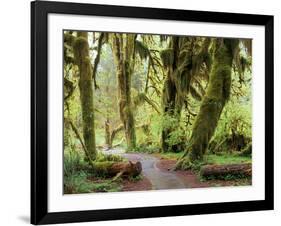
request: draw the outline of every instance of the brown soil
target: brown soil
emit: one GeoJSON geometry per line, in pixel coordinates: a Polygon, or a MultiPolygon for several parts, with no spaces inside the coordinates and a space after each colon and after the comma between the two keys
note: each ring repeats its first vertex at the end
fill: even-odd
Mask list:
{"type": "Polygon", "coordinates": [[[127,179],[128,180],[123,180],[122,184],[123,186],[122,191],[139,191],[152,190],[152,185],[150,181],[144,176],[143,177],[141,180],[137,181],[131,181],[127,179]]]}
{"type": "MultiPolygon", "coordinates": [[[[211,187],[232,186],[247,185],[251,185],[251,179],[246,179],[226,180],[215,180],[201,181],[199,176],[190,170],[185,170],[187,171],[181,170],[176,170],[178,171],[174,171],[174,172],[177,176],[181,178],[181,179],[185,184],[187,188],[194,188],[211,187]]],[[[156,164],[159,169],[165,171],[169,171],[175,166],[176,162],[176,160],[170,160],[162,159],[156,164]]]]}
{"type": "MultiPolygon", "coordinates": [[[[234,186],[251,185],[251,179],[247,179],[225,180],[208,180],[202,181],[198,175],[194,172],[190,170],[185,170],[187,171],[181,170],[173,171],[169,170],[175,166],[177,160],[173,159],[168,159],[160,158],[156,163],[156,168],[161,171],[165,172],[169,172],[176,175],[184,184],[186,188],[198,188],[211,187],[234,186]]],[[[152,190],[152,185],[149,179],[143,175],[141,179],[137,181],[136,180],[124,179],[119,182],[122,187],[122,191],[141,191],[152,190]]],[[[140,160],[138,156],[130,155],[130,160],[140,160]]],[[[95,178],[87,178],[93,180],[98,183],[103,181],[100,181],[95,178]]],[[[66,191],[66,193],[71,193],[71,191],[66,191]]]]}

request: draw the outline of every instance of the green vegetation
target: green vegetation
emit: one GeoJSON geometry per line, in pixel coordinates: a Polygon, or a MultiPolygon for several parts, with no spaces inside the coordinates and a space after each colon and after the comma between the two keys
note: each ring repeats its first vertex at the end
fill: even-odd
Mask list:
{"type": "Polygon", "coordinates": [[[165,159],[176,160],[180,158],[183,154],[183,152],[176,152],[178,153],[172,152],[167,152],[163,153],[159,153],[155,155],[157,156],[161,156],[160,157],[165,159]]]}
{"type": "MultiPolygon", "coordinates": [[[[110,179],[103,178],[103,175],[97,174],[93,172],[90,166],[82,159],[80,154],[75,152],[71,151],[69,152],[65,152],[64,157],[64,190],[66,194],[79,193],[102,192],[108,192],[119,191],[123,188],[120,183],[114,182],[110,179]]],[[[106,155],[99,153],[96,158],[96,162],[105,162],[109,161],[116,162],[125,161],[125,159],[119,156],[113,155],[106,155]]]]}
{"type": "Polygon", "coordinates": [[[104,178],[99,180],[95,179],[96,180],[91,180],[91,178],[89,175],[82,171],[83,172],[78,172],[72,175],[65,177],[64,182],[64,190],[65,194],[87,193],[96,192],[114,192],[121,191],[122,188],[121,185],[116,182],[112,182],[112,181],[108,179],[104,179],[104,178]]]}
{"type": "MultiPolygon", "coordinates": [[[[250,179],[249,177],[244,175],[245,174],[236,174],[238,175],[226,174],[228,175],[220,176],[211,176],[201,177],[201,181],[214,181],[218,180],[223,181],[232,181],[234,186],[239,186],[250,185],[251,183],[250,179]]],[[[220,182],[218,182],[218,183],[213,186],[222,186],[220,182]]]]}
{"type": "Polygon", "coordinates": [[[247,163],[251,163],[251,158],[249,157],[240,156],[237,154],[231,154],[226,153],[222,154],[214,154],[206,155],[206,160],[205,160],[207,164],[219,164],[217,165],[230,164],[247,163]]]}
{"type": "MultiPolygon", "coordinates": [[[[120,154],[108,154],[112,151],[122,150],[135,155],[151,155],[159,158],[175,160],[174,170],[192,170],[197,171],[206,164],[219,165],[251,163],[252,148],[251,83],[252,74],[251,67],[252,56],[251,51],[251,40],[240,39],[139,34],[117,33],[64,31],[64,189],[66,193],[105,192],[122,190],[123,174],[126,170],[129,176],[132,170],[138,169],[120,154]],[[120,172],[110,177],[107,172],[115,172],[117,168],[120,172]]],[[[125,179],[135,183],[144,179],[142,174],[125,179]]],[[[232,174],[226,178],[236,180],[232,174]]]]}

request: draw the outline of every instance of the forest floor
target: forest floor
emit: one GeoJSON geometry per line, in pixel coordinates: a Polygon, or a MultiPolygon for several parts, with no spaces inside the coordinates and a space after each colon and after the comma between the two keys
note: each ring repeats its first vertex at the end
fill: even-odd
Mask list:
{"type": "Polygon", "coordinates": [[[133,162],[140,161],[142,165],[142,173],[141,177],[137,180],[122,180],[122,191],[137,191],[148,190],[171,189],[196,188],[211,187],[232,186],[251,185],[251,179],[243,179],[221,180],[216,179],[208,180],[202,180],[198,174],[190,170],[185,171],[181,170],[174,171],[170,170],[175,165],[178,154],[157,154],[135,153],[126,153],[121,147],[116,149],[112,149],[104,152],[106,154],[110,154],[119,155],[133,162]]]}

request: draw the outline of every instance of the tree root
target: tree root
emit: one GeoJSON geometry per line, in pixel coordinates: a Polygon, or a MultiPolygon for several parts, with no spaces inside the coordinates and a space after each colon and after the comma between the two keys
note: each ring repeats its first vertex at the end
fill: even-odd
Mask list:
{"type": "Polygon", "coordinates": [[[176,164],[171,170],[175,171],[178,170],[199,170],[200,168],[204,163],[204,161],[200,159],[193,159],[191,156],[190,152],[186,152],[181,158],[180,157],[176,164]]]}

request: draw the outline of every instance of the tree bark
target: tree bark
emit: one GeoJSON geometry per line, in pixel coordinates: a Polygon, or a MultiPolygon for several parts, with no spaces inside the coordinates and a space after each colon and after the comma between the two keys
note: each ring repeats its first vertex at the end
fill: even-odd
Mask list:
{"type": "Polygon", "coordinates": [[[83,133],[84,143],[88,153],[88,157],[90,161],[95,160],[96,156],[95,132],[94,117],[93,91],[92,78],[92,66],[90,61],[88,39],[88,32],[78,32],[73,46],[74,52],[74,57],[79,69],[79,85],[81,105],[82,110],[83,128],[83,133]]]}
{"type": "Polygon", "coordinates": [[[218,178],[222,178],[228,175],[235,176],[241,176],[250,177],[252,174],[252,166],[249,162],[249,164],[239,164],[219,165],[207,165],[202,167],[200,171],[200,175],[207,178],[210,177],[218,178]]]}
{"type": "Polygon", "coordinates": [[[104,37],[104,33],[100,33],[99,40],[98,39],[97,53],[96,57],[94,61],[93,70],[92,68],[93,72],[92,75],[93,77],[95,89],[98,89],[99,88],[96,81],[96,77],[98,65],[100,61],[101,51],[104,37]]]}
{"type": "Polygon", "coordinates": [[[111,148],[112,145],[110,137],[110,122],[108,118],[107,118],[105,122],[105,142],[107,146],[107,148],[111,148]]]}
{"type": "Polygon", "coordinates": [[[188,168],[197,161],[202,161],[204,155],[208,147],[209,142],[212,137],[214,133],[222,111],[226,103],[230,96],[231,82],[232,64],[234,56],[237,52],[239,41],[235,39],[216,39],[214,42],[215,48],[214,53],[212,70],[211,71],[209,84],[198,114],[195,121],[191,137],[190,142],[182,158],[180,158],[177,164],[177,168],[188,168]]]}
{"type": "Polygon", "coordinates": [[[119,110],[120,118],[124,126],[126,140],[127,144],[127,148],[130,150],[136,147],[135,122],[132,109],[131,92],[131,78],[134,66],[134,49],[135,35],[131,34],[113,34],[112,39],[112,46],[117,72],[118,89],[119,105],[119,110]]]}

